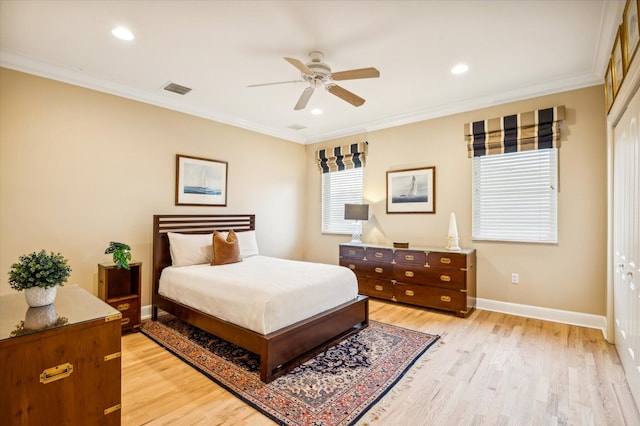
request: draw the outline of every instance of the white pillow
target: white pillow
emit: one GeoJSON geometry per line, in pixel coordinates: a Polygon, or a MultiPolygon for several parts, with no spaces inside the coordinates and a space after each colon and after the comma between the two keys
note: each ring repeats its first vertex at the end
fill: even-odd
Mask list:
{"type": "MultiPolygon", "coordinates": [[[[259,254],[255,230],[249,231],[235,231],[236,236],[238,241],[240,252],[241,257],[244,258],[257,255],[259,254]]],[[[226,239],[228,232],[225,231],[221,232],[222,236],[226,239]]]]}
{"type": "Polygon", "coordinates": [[[173,266],[186,266],[200,264],[211,263],[213,256],[213,249],[212,234],[186,234],[167,232],[170,244],[170,252],[173,266]]]}

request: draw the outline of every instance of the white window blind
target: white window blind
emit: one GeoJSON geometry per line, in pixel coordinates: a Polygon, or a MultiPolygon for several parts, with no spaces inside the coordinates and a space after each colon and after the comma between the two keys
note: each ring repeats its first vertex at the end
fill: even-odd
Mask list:
{"type": "Polygon", "coordinates": [[[473,158],[473,220],[472,231],[474,240],[516,241],[524,242],[557,243],[557,149],[553,148],[478,157],[473,158]]]}
{"type": "Polygon", "coordinates": [[[362,203],[363,180],[363,167],[344,170],[326,173],[322,174],[322,233],[351,234],[353,230],[354,220],[344,220],[344,204],[358,204],[362,203]]]}

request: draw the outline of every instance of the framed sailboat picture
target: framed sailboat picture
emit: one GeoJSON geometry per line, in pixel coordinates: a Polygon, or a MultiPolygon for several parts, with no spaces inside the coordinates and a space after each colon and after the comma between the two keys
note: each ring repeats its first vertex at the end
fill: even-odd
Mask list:
{"type": "Polygon", "coordinates": [[[387,213],[435,213],[435,166],[432,167],[387,171],[387,213]]]}
{"type": "Polygon", "coordinates": [[[188,156],[178,154],[176,157],[176,194],[175,205],[193,205],[226,206],[227,202],[227,175],[228,163],[224,161],[188,156]]]}

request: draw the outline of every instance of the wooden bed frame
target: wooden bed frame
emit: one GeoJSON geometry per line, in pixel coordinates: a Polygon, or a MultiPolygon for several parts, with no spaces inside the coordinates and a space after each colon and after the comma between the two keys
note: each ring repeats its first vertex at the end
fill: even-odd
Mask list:
{"type": "Polygon", "coordinates": [[[255,230],[255,214],[245,215],[154,215],[153,246],[153,276],[152,319],[157,320],[159,309],[170,313],[178,318],[260,356],[260,379],[267,383],[302,363],[334,343],[367,327],[369,323],[368,297],[360,295],[354,301],[346,303],[266,335],[258,333],[212,316],[162,296],[158,293],[160,276],[163,269],[171,264],[167,232],[192,233],[210,233],[214,230],[225,231],[232,229],[237,232],[255,230]]]}

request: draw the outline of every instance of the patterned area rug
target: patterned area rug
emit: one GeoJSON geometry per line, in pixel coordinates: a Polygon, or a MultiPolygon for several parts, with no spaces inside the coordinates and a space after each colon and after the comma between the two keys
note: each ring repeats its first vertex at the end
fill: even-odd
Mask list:
{"type": "Polygon", "coordinates": [[[437,341],[439,337],[378,322],[370,321],[369,327],[349,337],[268,384],[261,382],[259,378],[259,357],[245,350],[176,319],[169,314],[161,316],[157,322],[144,321],[141,331],[149,337],[238,397],[281,425],[353,425],[395,385],[411,368],[418,359],[437,341]]]}

